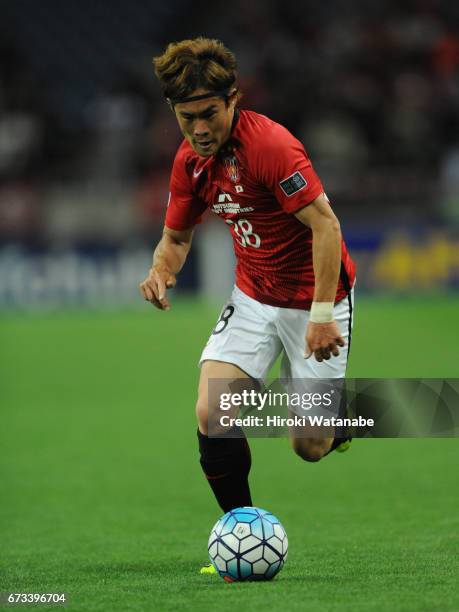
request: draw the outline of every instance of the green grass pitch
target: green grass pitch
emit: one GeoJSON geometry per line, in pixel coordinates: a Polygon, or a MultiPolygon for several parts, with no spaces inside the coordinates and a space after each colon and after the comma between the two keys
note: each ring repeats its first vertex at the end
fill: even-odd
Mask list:
{"type": "MultiPolygon", "coordinates": [[[[458,512],[458,441],[453,439],[407,440],[357,440],[346,455],[332,455],[317,464],[304,463],[290,451],[287,440],[253,440],[252,485],[255,503],[276,513],[286,528],[290,543],[289,558],[281,574],[271,583],[227,584],[216,576],[199,576],[198,569],[207,558],[206,545],[209,530],[220,514],[201,473],[197,456],[194,411],[198,355],[216,318],[216,310],[195,302],[176,300],[170,313],[160,313],[147,306],[136,312],[73,312],[50,314],[3,314],[0,319],[1,402],[0,591],[69,593],[69,610],[92,611],[260,610],[363,611],[451,611],[459,609],[457,584],[458,512]]],[[[365,377],[458,377],[459,332],[457,321],[459,300],[454,297],[398,300],[363,298],[358,304],[349,375],[365,377]]]]}

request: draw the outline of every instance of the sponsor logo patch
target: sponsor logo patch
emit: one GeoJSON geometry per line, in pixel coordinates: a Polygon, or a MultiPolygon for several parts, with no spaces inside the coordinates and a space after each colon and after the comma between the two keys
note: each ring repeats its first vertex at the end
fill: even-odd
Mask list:
{"type": "Polygon", "coordinates": [[[241,207],[240,203],[233,201],[231,195],[226,193],[223,193],[218,196],[218,203],[213,203],[212,207],[212,211],[218,215],[224,213],[231,214],[235,214],[253,212],[254,208],[250,206],[245,207],[241,207]]]}
{"type": "Polygon", "coordinates": [[[307,181],[299,171],[298,171],[293,174],[280,182],[279,184],[282,190],[288,198],[302,189],[307,185],[307,181]]]}

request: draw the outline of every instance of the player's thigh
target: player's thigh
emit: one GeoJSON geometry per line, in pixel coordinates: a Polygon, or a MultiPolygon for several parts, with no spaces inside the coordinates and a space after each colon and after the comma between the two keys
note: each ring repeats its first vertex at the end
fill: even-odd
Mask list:
{"type": "Polygon", "coordinates": [[[277,313],[275,308],[260,303],[248,296],[236,287],[233,291],[230,299],[223,309],[215,327],[210,336],[200,358],[200,364],[209,360],[233,364],[255,379],[265,379],[282,348],[275,323],[277,313]]]}
{"type": "MultiPolygon", "coordinates": [[[[322,362],[318,362],[313,354],[309,359],[304,359],[306,329],[309,319],[309,313],[295,310],[285,312],[281,318],[279,334],[285,347],[281,365],[281,376],[285,381],[290,397],[305,398],[315,394],[323,394],[332,391],[330,404],[309,407],[305,410],[302,402],[298,402],[296,407],[291,408],[293,415],[313,417],[321,416],[327,418],[339,415],[342,401],[342,387],[346,370],[351,339],[353,307],[353,294],[335,305],[334,316],[346,345],[340,348],[340,354],[322,362]],[[333,379],[333,390],[326,380],[333,379]]],[[[330,448],[334,437],[337,433],[334,427],[316,425],[310,426],[308,419],[305,424],[290,429],[289,433],[293,448],[298,455],[309,461],[316,461],[326,454],[330,448]]]]}
{"type": "Polygon", "coordinates": [[[232,394],[257,388],[257,382],[239,367],[231,363],[211,360],[206,360],[202,364],[198,388],[198,398],[196,406],[196,413],[201,433],[208,435],[209,428],[213,429],[213,433],[217,433],[218,419],[222,414],[232,417],[236,417],[240,407],[231,406],[222,413],[221,404],[222,396],[228,403],[232,394]]]}
{"type": "Polygon", "coordinates": [[[353,290],[351,295],[347,296],[334,307],[334,318],[337,323],[341,334],[346,343],[344,347],[339,347],[339,354],[319,363],[313,354],[308,359],[304,359],[306,330],[309,319],[310,312],[294,309],[287,309],[282,313],[278,325],[278,331],[284,348],[284,352],[281,365],[281,376],[288,379],[309,379],[318,378],[329,379],[344,378],[346,370],[351,341],[353,320],[353,290]]]}

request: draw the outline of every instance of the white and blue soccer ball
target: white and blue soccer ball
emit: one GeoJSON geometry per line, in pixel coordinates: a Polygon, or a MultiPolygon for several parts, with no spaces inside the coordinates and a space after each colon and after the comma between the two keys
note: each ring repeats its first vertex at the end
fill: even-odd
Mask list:
{"type": "Polygon", "coordinates": [[[262,580],[271,580],[282,568],[288,555],[288,540],[285,530],[279,520],[271,513],[260,508],[247,506],[234,509],[228,512],[219,519],[211,531],[208,543],[208,549],[211,562],[221,577],[228,582],[262,580]]]}

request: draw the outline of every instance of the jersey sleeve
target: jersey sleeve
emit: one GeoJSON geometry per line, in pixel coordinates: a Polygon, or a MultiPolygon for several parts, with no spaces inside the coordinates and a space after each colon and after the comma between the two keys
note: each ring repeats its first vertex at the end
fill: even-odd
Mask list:
{"type": "Polygon", "coordinates": [[[177,231],[188,229],[201,222],[203,214],[207,207],[205,203],[193,193],[190,178],[186,171],[186,166],[185,161],[179,150],[175,158],[170,179],[170,188],[169,199],[166,212],[165,221],[166,227],[177,231]]]}
{"type": "Polygon", "coordinates": [[[321,182],[313,168],[310,160],[302,144],[283,126],[276,124],[259,146],[258,155],[258,166],[259,176],[263,184],[272,191],[282,208],[289,213],[294,213],[309,204],[321,194],[324,190],[321,182]]]}

